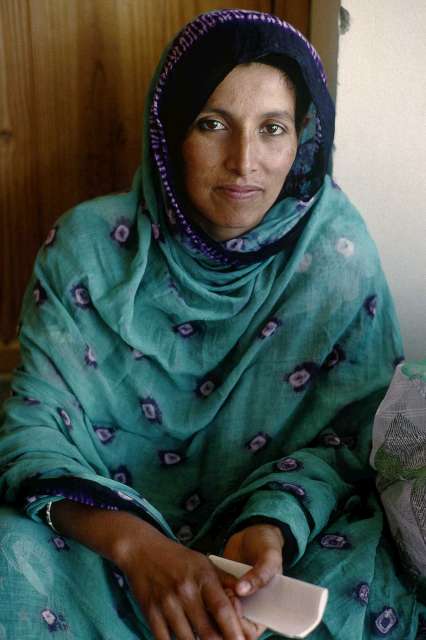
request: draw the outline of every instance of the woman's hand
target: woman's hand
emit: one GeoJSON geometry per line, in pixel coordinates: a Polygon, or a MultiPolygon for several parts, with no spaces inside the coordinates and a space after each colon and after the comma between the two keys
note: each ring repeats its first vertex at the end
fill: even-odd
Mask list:
{"type": "Polygon", "coordinates": [[[156,640],[170,640],[172,635],[178,640],[193,640],[197,636],[202,640],[245,640],[240,619],[222,585],[218,573],[206,556],[172,541],[147,522],[128,512],[122,511],[114,512],[78,504],[67,500],[53,503],[51,513],[55,526],[62,534],[73,538],[114,563],[126,575],[132,591],[151,628],[156,640]]]}
{"type": "Polygon", "coordinates": [[[224,556],[229,559],[252,565],[252,569],[242,576],[239,580],[231,579],[222,576],[221,581],[229,594],[235,594],[231,598],[235,609],[239,615],[245,636],[251,640],[255,640],[264,632],[266,628],[249,621],[243,617],[239,597],[243,598],[254,593],[269,583],[274,576],[282,574],[282,551],[284,544],[284,539],[280,528],[269,524],[259,524],[250,526],[231,536],[225,547],[224,556]]]}
{"type": "Polygon", "coordinates": [[[225,592],[218,574],[210,561],[204,555],[173,542],[147,523],[143,523],[144,526],[137,539],[133,539],[120,554],[119,567],[127,577],[132,591],[151,628],[156,640],[170,640],[173,634],[177,640],[192,640],[197,636],[202,640],[245,640],[240,618],[229,597],[225,592]]]}

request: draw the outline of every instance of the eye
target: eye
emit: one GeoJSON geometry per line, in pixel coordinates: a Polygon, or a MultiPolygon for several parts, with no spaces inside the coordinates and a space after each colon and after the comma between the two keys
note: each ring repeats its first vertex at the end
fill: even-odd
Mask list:
{"type": "Polygon", "coordinates": [[[284,126],[281,125],[277,123],[271,123],[264,125],[260,130],[261,133],[265,133],[270,136],[278,136],[283,134],[287,131],[284,126]]]}
{"type": "Polygon", "coordinates": [[[207,118],[199,120],[196,124],[197,128],[201,131],[213,131],[224,130],[225,128],[223,123],[215,119],[207,118]]]}

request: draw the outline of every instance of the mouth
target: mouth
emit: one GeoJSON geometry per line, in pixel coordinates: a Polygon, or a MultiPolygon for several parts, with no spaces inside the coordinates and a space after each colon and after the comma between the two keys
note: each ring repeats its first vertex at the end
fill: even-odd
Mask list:
{"type": "Polygon", "coordinates": [[[256,185],[244,185],[226,184],[218,187],[217,191],[226,197],[232,200],[246,200],[250,199],[259,195],[263,190],[262,188],[256,185]]]}

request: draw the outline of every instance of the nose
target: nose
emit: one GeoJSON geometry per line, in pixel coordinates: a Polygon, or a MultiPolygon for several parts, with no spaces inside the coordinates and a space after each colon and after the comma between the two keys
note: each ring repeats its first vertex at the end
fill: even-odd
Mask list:
{"type": "Polygon", "coordinates": [[[226,162],[226,168],[231,172],[237,175],[243,176],[248,175],[256,171],[258,162],[258,151],[255,136],[247,131],[238,131],[233,134],[228,143],[226,162]]]}

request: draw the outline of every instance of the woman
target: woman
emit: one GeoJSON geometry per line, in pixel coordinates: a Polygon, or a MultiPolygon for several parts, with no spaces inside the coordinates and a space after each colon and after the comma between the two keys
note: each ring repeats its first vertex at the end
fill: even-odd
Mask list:
{"type": "Polygon", "coordinates": [[[413,586],[397,575],[368,463],[373,416],[402,351],[395,316],[374,246],[358,214],[326,173],[333,136],[333,108],[318,55],[299,33],[276,17],[231,9],[202,15],[177,35],[154,78],[147,108],[144,162],[130,193],[102,198],[80,205],[57,222],[37,259],[33,279],[24,302],[21,332],[23,364],[13,380],[14,396],[7,402],[0,449],[3,471],[1,491],[7,502],[24,504],[28,517],[51,526],[36,525],[9,507],[2,509],[1,574],[8,584],[0,605],[3,637],[50,637],[51,632],[66,631],[75,638],[257,638],[264,630],[241,617],[240,600],[264,586],[275,575],[284,572],[331,589],[324,621],[311,638],[345,640],[385,636],[414,640],[426,609],[416,600],[413,586]],[[216,572],[204,553],[212,551],[254,566],[239,582],[216,572]]]}

